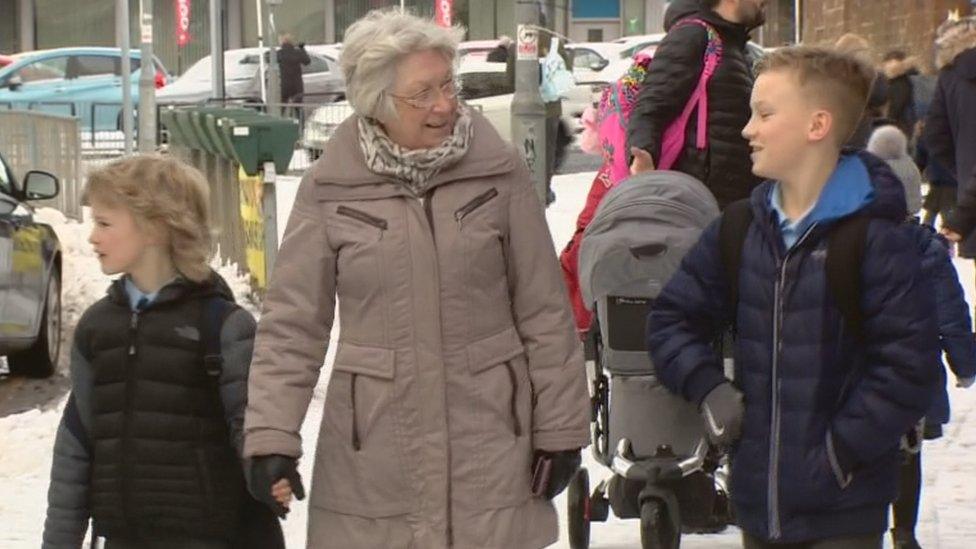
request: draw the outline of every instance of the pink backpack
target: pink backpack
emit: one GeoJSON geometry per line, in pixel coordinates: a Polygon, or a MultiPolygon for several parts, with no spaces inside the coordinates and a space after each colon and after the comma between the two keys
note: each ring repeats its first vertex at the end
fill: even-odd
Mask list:
{"type": "MultiPolygon", "coordinates": [[[[597,124],[605,164],[610,166],[611,186],[630,176],[627,145],[627,125],[642,83],[651,64],[652,56],[644,50],[635,55],[633,63],[627,73],[603,92],[598,111],[597,124]]],[[[707,85],[722,59],[723,43],[719,34],[709,23],[697,18],[689,18],[681,21],[670,30],[692,24],[705,27],[708,38],[699,82],[680,115],[667,128],[663,134],[658,169],[665,170],[672,169],[684,147],[687,127],[694,109],[698,107],[697,134],[696,147],[701,150],[707,147],[708,98],[707,85]]]]}

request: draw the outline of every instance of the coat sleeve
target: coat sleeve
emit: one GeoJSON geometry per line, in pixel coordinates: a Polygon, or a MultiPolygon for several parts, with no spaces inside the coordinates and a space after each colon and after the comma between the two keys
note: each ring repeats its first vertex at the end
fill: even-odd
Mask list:
{"type": "Polygon", "coordinates": [[[958,203],[945,218],[945,226],[950,229],[959,234],[965,239],[976,229],[976,169],[970,177],[961,179],[959,182],[961,187],[958,191],[958,203]]]}
{"type": "Polygon", "coordinates": [[[575,334],[567,293],[543,210],[523,161],[519,157],[509,202],[509,229],[505,244],[508,277],[515,325],[526,352],[533,395],[533,443],[536,449],[554,451],[586,447],[589,443],[589,396],[587,392],[581,342],[575,334]]]}
{"type": "Polygon", "coordinates": [[[728,291],[725,270],[720,257],[718,239],[720,221],[715,221],[705,231],[698,242],[682,260],[680,268],[671,278],[654,303],[647,322],[647,346],[660,380],[670,391],[697,405],[713,388],[727,380],[724,375],[723,360],[714,344],[728,324],[728,291]]]}
{"type": "Polygon", "coordinates": [[[949,365],[956,377],[965,378],[976,376],[976,341],[973,337],[970,310],[966,301],[963,288],[959,281],[958,275],[947,249],[938,237],[932,237],[927,247],[924,260],[927,265],[924,271],[931,274],[936,296],[938,311],[939,335],[942,347],[946,354],[949,365]]]}
{"type": "Polygon", "coordinates": [[[250,313],[241,308],[237,308],[227,317],[222,326],[220,337],[223,366],[219,380],[219,391],[231,442],[238,455],[243,455],[243,430],[245,411],[247,400],[247,386],[256,328],[256,323],[250,313]]]}
{"type": "Polygon", "coordinates": [[[92,462],[89,435],[91,430],[93,377],[90,365],[76,345],[72,350],[70,367],[72,388],[56,433],[50,483],[47,496],[48,504],[42,539],[42,549],[80,549],[86,534],[91,513],[90,499],[92,462]]]}
{"type": "Polygon", "coordinates": [[[918,245],[908,231],[887,223],[872,223],[869,228],[862,270],[862,308],[864,315],[864,359],[840,408],[832,419],[830,428],[835,445],[843,450],[844,462],[852,466],[871,462],[897,445],[901,436],[928,411],[939,377],[938,326],[933,312],[936,306],[933,292],[926,287],[922,274],[918,245]]]}
{"type": "Polygon", "coordinates": [[[628,123],[627,134],[628,152],[631,146],[644,149],[652,155],[655,165],[659,164],[663,135],[668,125],[680,115],[698,83],[703,67],[703,58],[707,43],[707,31],[699,25],[689,24],[670,31],[656,51],[653,60],[642,85],[628,123]]]}
{"type": "MultiPolygon", "coordinates": [[[[949,77],[948,73],[944,70],[939,75],[936,88],[927,116],[924,131],[924,137],[929,154],[934,160],[954,173],[956,164],[955,147],[946,104],[945,93],[946,82],[949,77]]],[[[958,178],[962,174],[956,174],[958,178]]]]}
{"type": "Polygon", "coordinates": [[[300,429],[323,363],[334,318],[336,283],[336,257],[328,239],[324,222],[318,212],[314,191],[315,184],[309,173],[301,182],[278,254],[258,325],[248,383],[248,397],[244,426],[244,457],[277,454],[294,457],[302,455],[300,429]]]}

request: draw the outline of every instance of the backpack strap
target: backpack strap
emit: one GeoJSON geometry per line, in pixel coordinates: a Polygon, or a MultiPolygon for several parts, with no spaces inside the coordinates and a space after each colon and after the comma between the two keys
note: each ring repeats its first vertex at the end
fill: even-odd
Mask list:
{"type": "Polygon", "coordinates": [[[221,296],[213,296],[206,299],[203,305],[202,321],[200,327],[202,360],[206,374],[213,383],[217,383],[222,372],[223,360],[221,349],[221,331],[224,321],[236,309],[236,304],[221,296]]]}
{"type": "Polygon", "coordinates": [[[719,230],[719,247],[721,260],[725,270],[728,286],[729,298],[728,302],[734,324],[738,302],[739,276],[743,248],[748,229],[753,220],[753,213],[749,199],[741,199],[728,205],[722,213],[719,230]]]}
{"type": "Polygon", "coordinates": [[[846,327],[856,340],[864,341],[864,316],[861,306],[862,284],[860,267],[863,263],[868,229],[870,218],[863,215],[854,215],[838,221],[836,226],[829,232],[825,266],[829,293],[840,311],[846,327]]]}

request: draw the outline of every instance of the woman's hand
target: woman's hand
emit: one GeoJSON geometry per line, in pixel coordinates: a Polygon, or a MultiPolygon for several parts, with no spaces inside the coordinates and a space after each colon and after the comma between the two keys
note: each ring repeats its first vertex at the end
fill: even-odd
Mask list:
{"type": "Polygon", "coordinates": [[[290,483],[287,479],[281,479],[273,485],[271,491],[274,498],[279,504],[287,510],[290,510],[290,505],[293,495],[290,483]]]}

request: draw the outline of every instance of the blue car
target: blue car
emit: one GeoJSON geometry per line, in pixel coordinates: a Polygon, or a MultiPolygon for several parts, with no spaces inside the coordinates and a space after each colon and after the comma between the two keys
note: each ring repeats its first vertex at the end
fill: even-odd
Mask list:
{"type": "MultiPolygon", "coordinates": [[[[113,131],[121,128],[119,123],[122,99],[121,48],[74,47],[28,52],[15,55],[12,63],[0,69],[0,108],[34,110],[78,117],[84,130],[113,131]]],[[[142,54],[134,49],[131,55],[131,88],[134,105],[138,103],[138,86],[142,54]]],[[[156,58],[156,88],[163,87],[169,80],[169,74],[160,61],[156,58]]]]}

